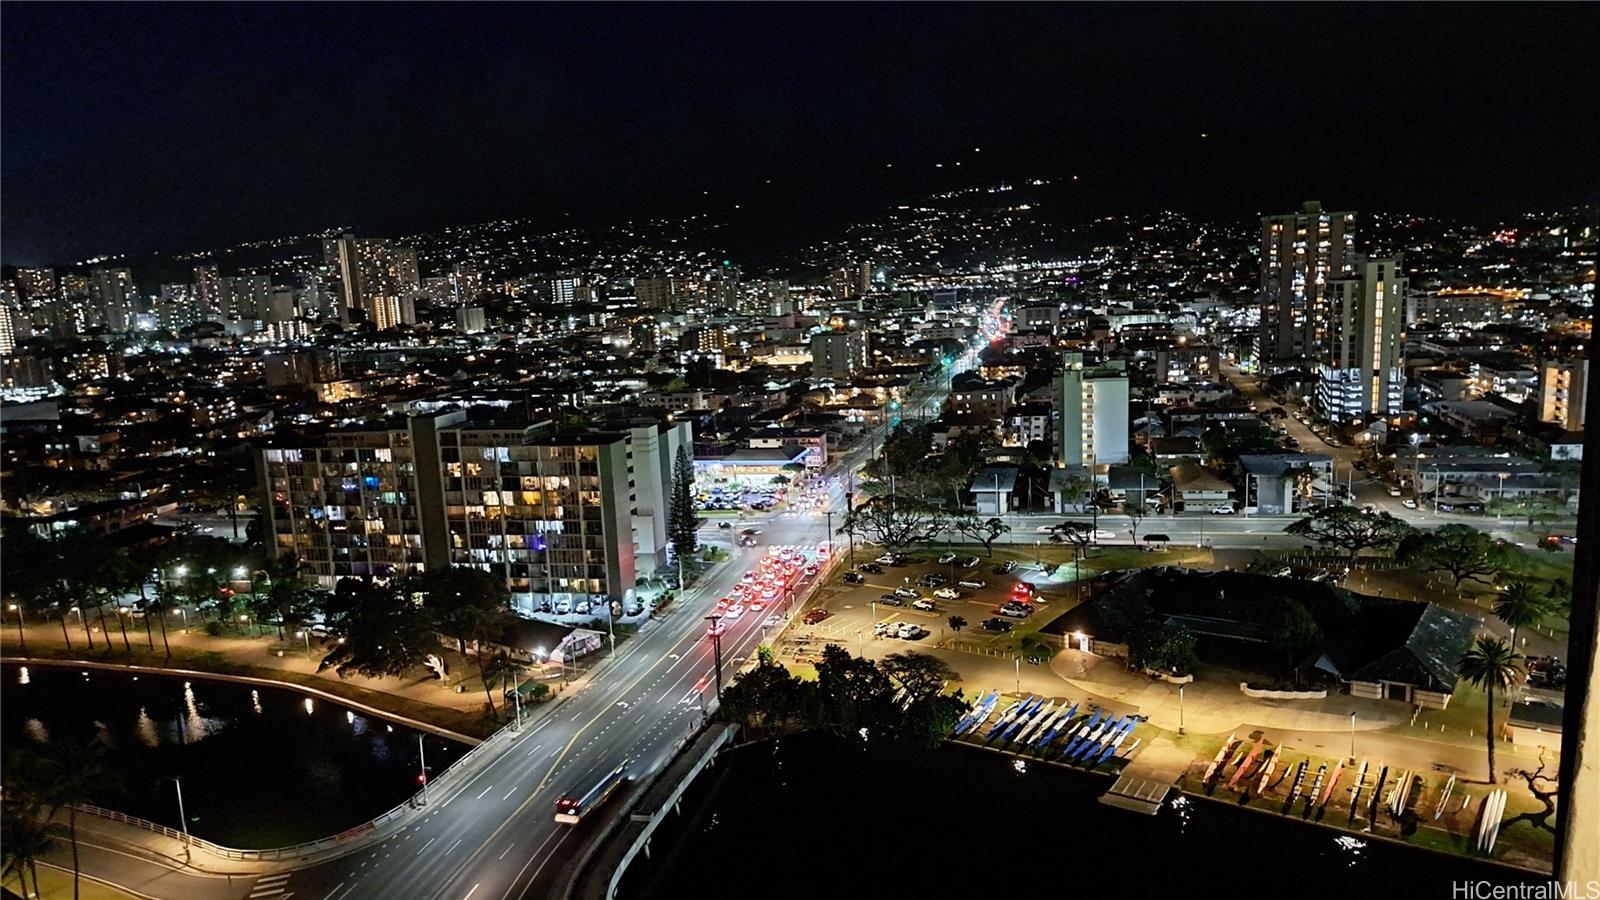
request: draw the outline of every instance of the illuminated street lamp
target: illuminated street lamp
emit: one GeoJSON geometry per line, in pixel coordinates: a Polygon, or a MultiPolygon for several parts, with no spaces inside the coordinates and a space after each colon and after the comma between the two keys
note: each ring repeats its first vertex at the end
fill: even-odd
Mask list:
{"type": "Polygon", "coordinates": [[[26,656],[27,650],[24,630],[23,611],[18,603],[10,603],[7,608],[17,614],[17,630],[22,651],[26,656]]]}

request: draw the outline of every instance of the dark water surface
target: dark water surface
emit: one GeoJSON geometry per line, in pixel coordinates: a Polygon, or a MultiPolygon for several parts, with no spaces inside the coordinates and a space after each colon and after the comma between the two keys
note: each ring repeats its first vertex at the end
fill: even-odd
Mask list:
{"type": "MultiPolygon", "coordinates": [[[[181,776],[184,805],[192,835],[236,848],[280,847],[331,835],[366,821],[403,801],[418,789],[418,732],[294,691],[201,679],[39,666],[0,668],[0,741],[7,749],[61,737],[85,738],[102,732],[112,749],[108,761],[121,785],[96,798],[99,805],[178,828],[176,789],[167,776],[181,776]]],[[[468,748],[430,735],[424,737],[428,770],[436,774],[468,748]]]]}
{"type": "Polygon", "coordinates": [[[623,883],[624,898],[677,898],[703,896],[802,897],[1101,897],[1114,898],[1248,896],[1375,898],[1405,891],[1408,896],[1450,898],[1452,883],[1485,879],[1496,884],[1533,883],[1534,877],[1479,861],[1445,856],[1198,799],[1170,802],[1153,818],[1098,803],[1112,780],[1035,763],[1018,772],[1011,757],[955,745],[909,758],[862,751],[830,737],[806,736],[729,752],[700,780],[651,844],[652,860],[639,859],[623,883]]]}

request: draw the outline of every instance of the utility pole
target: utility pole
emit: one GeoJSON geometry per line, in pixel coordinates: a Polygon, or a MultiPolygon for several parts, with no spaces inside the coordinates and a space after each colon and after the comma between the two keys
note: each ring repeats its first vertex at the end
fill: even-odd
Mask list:
{"type": "Polygon", "coordinates": [[[715,678],[717,697],[720,705],[722,687],[722,658],[720,642],[720,632],[718,626],[721,616],[716,614],[704,617],[712,623],[711,630],[714,652],[715,678]]]}

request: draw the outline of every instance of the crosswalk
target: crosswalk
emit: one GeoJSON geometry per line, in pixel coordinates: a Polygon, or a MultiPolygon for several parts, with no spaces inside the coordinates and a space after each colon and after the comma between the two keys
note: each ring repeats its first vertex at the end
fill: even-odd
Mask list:
{"type": "Polygon", "coordinates": [[[293,892],[287,890],[287,884],[293,873],[281,873],[272,875],[264,876],[256,880],[248,897],[252,900],[286,900],[293,896],[293,892]]]}

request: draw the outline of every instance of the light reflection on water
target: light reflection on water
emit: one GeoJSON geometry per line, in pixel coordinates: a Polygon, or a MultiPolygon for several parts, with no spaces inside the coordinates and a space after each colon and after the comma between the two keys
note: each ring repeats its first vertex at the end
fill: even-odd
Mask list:
{"type": "MultiPolygon", "coordinates": [[[[414,793],[418,735],[412,730],[286,690],[213,681],[36,666],[3,680],[4,696],[0,701],[1,740],[24,744],[102,737],[109,747],[121,783],[116,791],[94,802],[171,826],[177,826],[170,776],[181,776],[194,834],[241,848],[279,846],[332,835],[388,810],[414,793]]],[[[428,763],[436,768],[457,758],[465,747],[426,735],[428,763]]]]}

